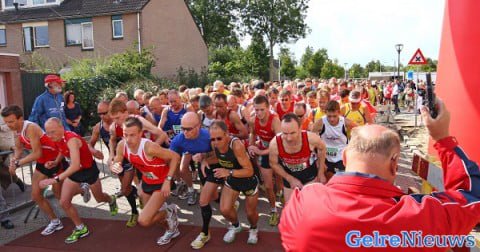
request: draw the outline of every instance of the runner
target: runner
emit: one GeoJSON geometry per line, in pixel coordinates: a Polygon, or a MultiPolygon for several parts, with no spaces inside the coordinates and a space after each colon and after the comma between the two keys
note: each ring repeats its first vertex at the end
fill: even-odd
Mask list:
{"type": "Polygon", "coordinates": [[[201,125],[202,128],[204,128],[208,129],[215,119],[215,113],[214,106],[210,97],[206,95],[202,95],[200,98],[199,102],[200,110],[198,113],[200,117],[201,125]]]}
{"type": "Polygon", "coordinates": [[[270,141],[274,138],[276,134],[280,132],[280,121],[277,115],[270,111],[268,99],[264,96],[256,96],[254,99],[254,108],[255,116],[249,121],[250,135],[248,151],[251,157],[259,156],[260,170],[270,207],[270,214],[269,225],[274,226],[278,224],[279,216],[276,206],[276,201],[273,183],[273,171],[270,167],[268,158],[270,141]],[[256,145],[258,139],[259,144],[256,145]]]}
{"type": "Polygon", "coordinates": [[[372,119],[370,114],[366,107],[362,102],[361,95],[360,91],[354,89],[350,94],[349,98],[349,102],[344,105],[341,109],[341,114],[346,118],[352,121],[357,125],[362,126],[360,125],[370,124],[372,123],[372,119]]]}
{"type": "Polygon", "coordinates": [[[191,109],[187,109],[187,105],[182,102],[178,91],[174,90],[170,90],[167,95],[170,106],[162,111],[161,119],[158,126],[164,130],[168,135],[171,139],[175,136],[181,132],[180,126],[181,118],[189,111],[194,111],[191,109]]]}
{"type": "MultiPolygon", "coordinates": [[[[46,162],[55,160],[59,153],[54,143],[49,139],[38,125],[32,122],[24,120],[24,115],[22,110],[19,106],[14,105],[5,107],[0,114],[9,128],[16,133],[14,155],[10,162],[10,174],[14,175],[17,168],[29,163],[36,161],[36,165],[35,170],[32,176],[32,188],[31,197],[39,207],[47,216],[50,220],[49,225],[40,233],[45,236],[49,235],[59,230],[63,229],[63,225],[53,210],[49,202],[43,195],[43,191],[39,186],[39,181],[59,175],[68,165],[63,162],[56,166],[49,169],[44,166],[46,162]],[[21,158],[24,149],[31,150],[29,154],[21,158]]],[[[56,199],[59,200],[61,191],[61,183],[53,184],[52,188],[56,199]]]]}
{"type": "Polygon", "coordinates": [[[325,109],[326,105],[330,100],[330,93],[325,89],[321,89],[317,92],[318,106],[316,109],[312,109],[309,115],[308,119],[313,123],[314,123],[322,118],[325,114],[325,109]]]}
{"type": "Polygon", "coordinates": [[[220,205],[220,209],[223,215],[231,224],[223,239],[227,243],[232,243],[235,239],[236,234],[242,231],[238,218],[237,211],[234,206],[239,196],[240,192],[244,194],[246,198],[246,212],[250,225],[249,236],[247,242],[249,244],[256,244],[258,240],[258,231],[257,227],[258,217],[257,207],[258,201],[258,180],[254,173],[253,168],[243,144],[238,138],[229,136],[227,125],[222,121],[215,121],[210,128],[210,135],[212,144],[221,167],[215,170],[215,178],[220,179],[225,179],[225,185],[222,190],[220,205]]]}
{"type": "MultiPolygon", "coordinates": [[[[109,154],[108,164],[111,165],[114,157],[117,144],[123,137],[123,129],[121,126],[127,118],[134,117],[139,119],[142,123],[144,132],[147,131],[155,137],[157,143],[162,143],[167,138],[165,133],[160,129],[151,124],[149,121],[142,117],[137,115],[129,115],[128,113],[126,104],[120,100],[114,99],[109,106],[109,113],[113,122],[110,127],[109,154]]],[[[128,228],[136,225],[138,217],[138,212],[136,203],[137,193],[137,188],[131,184],[134,178],[134,168],[127,160],[123,160],[123,171],[117,175],[121,183],[121,195],[125,196],[132,210],[132,214],[126,224],[128,228]]]]}
{"type": "Polygon", "coordinates": [[[61,155],[59,155],[55,161],[49,161],[45,163],[45,167],[49,169],[56,166],[60,163],[62,156],[70,160],[70,165],[65,171],[53,178],[44,179],[39,182],[40,189],[63,181],[60,203],[66,214],[71,219],[75,226],[74,230],[70,236],[66,238],[65,243],[73,243],[88,235],[89,231],[80,218],[76,209],[71,202],[73,197],[80,192],[80,183],[88,183],[92,193],[97,202],[104,202],[109,203],[111,215],[116,215],[118,211],[115,196],[110,196],[103,192],[99,178],[98,180],[99,171],[85,140],[73,132],[66,131],[58,118],[49,118],[45,124],[46,134],[55,144],[61,155]]]}
{"type": "Polygon", "coordinates": [[[193,112],[187,112],[182,119],[181,126],[182,132],[173,139],[170,145],[170,149],[181,155],[190,155],[195,162],[201,162],[209,165],[209,169],[202,169],[200,178],[203,185],[200,197],[199,204],[201,209],[203,224],[201,233],[197,237],[191,244],[192,248],[199,249],[205,245],[210,240],[209,225],[212,215],[212,209],[210,205],[210,202],[218,197],[217,192],[218,185],[223,184],[222,180],[215,179],[212,172],[218,167],[217,162],[214,157],[210,143],[210,135],[207,129],[201,127],[201,124],[198,115],[193,112]]]}
{"type": "Polygon", "coordinates": [[[118,144],[115,157],[111,169],[116,174],[123,172],[123,159],[127,160],[142,173],[142,177],[140,191],[140,195],[145,205],[139,217],[138,221],[142,226],[147,227],[157,223],[167,222],[167,231],[157,241],[158,246],[168,244],[174,238],[180,235],[178,228],[177,207],[175,204],[167,205],[166,200],[170,194],[171,181],[180,161],[180,156],[174,152],[164,148],[148,139],[142,137],[143,124],[139,119],[130,117],[123,123],[124,139],[118,144]]]}
{"type": "Polygon", "coordinates": [[[325,170],[325,154],[326,148],[324,143],[317,134],[310,132],[300,130],[300,120],[295,114],[289,113],[284,118],[281,123],[281,133],[271,140],[269,150],[269,159],[270,165],[275,172],[283,178],[285,188],[284,190],[286,203],[288,201],[293,189],[297,186],[300,190],[306,184],[314,182],[326,183],[325,170]]]}
{"type": "Polygon", "coordinates": [[[326,164],[327,168],[326,175],[328,181],[336,172],[336,169],[344,172],[345,168],[342,158],[343,151],[348,143],[347,133],[356,126],[355,123],[347,119],[340,115],[340,107],[337,101],[330,101],[325,108],[327,113],[322,119],[315,123],[315,124],[311,132],[318,133],[326,145],[326,164]]]}
{"type": "Polygon", "coordinates": [[[279,94],[279,102],[277,103],[275,107],[275,111],[278,115],[281,120],[285,114],[289,113],[293,113],[294,106],[294,102],[292,98],[292,94],[290,90],[286,89],[283,89],[279,94]]]}
{"type": "Polygon", "coordinates": [[[216,113],[216,119],[225,121],[228,127],[230,134],[240,139],[244,139],[248,138],[248,133],[247,129],[236,112],[228,109],[227,106],[227,96],[223,94],[217,94],[214,100],[216,113]]]}

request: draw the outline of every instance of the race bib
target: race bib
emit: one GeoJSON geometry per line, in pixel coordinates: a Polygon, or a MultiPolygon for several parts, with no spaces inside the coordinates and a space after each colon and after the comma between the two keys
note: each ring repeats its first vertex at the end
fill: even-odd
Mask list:
{"type": "Polygon", "coordinates": [[[147,177],[146,178],[154,180],[154,179],[158,179],[157,175],[156,177],[154,173],[150,172],[146,172],[142,174],[144,175],[143,176],[147,177]]]}
{"type": "Polygon", "coordinates": [[[180,134],[182,130],[181,129],[181,125],[173,125],[172,127],[174,134],[175,135],[176,135],[180,134]]]}
{"type": "Polygon", "coordinates": [[[328,147],[326,149],[326,155],[331,157],[335,157],[337,156],[339,151],[338,148],[328,147]]]}

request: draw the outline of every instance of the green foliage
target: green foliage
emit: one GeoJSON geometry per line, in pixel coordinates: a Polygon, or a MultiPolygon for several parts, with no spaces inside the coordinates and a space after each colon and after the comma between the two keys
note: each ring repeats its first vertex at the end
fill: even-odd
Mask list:
{"type": "Polygon", "coordinates": [[[98,120],[95,115],[96,108],[97,104],[100,100],[114,97],[110,95],[106,97],[104,90],[116,90],[123,86],[123,83],[131,83],[133,79],[135,83],[160,83],[150,72],[155,63],[153,54],[151,49],[144,49],[139,53],[132,49],[120,54],[115,54],[108,58],[83,59],[74,62],[69,72],[65,73],[62,77],[67,81],[66,89],[75,91],[77,101],[81,106],[83,113],[83,118],[82,122],[87,128],[93,126],[98,120]]]}
{"type": "Polygon", "coordinates": [[[328,60],[323,64],[321,71],[321,73],[320,77],[326,79],[328,79],[332,77],[340,78],[344,76],[344,68],[338,65],[336,61],[328,60]]]}
{"type": "Polygon", "coordinates": [[[322,49],[318,50],[312,55],[307,63],[306,68],[307,71],[311,77],[320,77],[323,66],[328,60],[328,54],[326,49],[322,49]]]}
{"type": "Polygon", "coordinates": [[[368,74],[370,72],[380,72],[380,70],[384,68],[379,60],[373,61],[375,60],[371,60],[370,62],[366,64],[365,68],[365,72],[368,74]]]}
{"type": "Polygon", "coordinates": [[[295,66],[296,62],[293,60],[293,56],[291,52],[290,52],[288,48],[281,48],[279,57],[280,59],[280,75],[283,77],[287,77],[291,79],[293,79],[296,75],[296,70],[295,66]]]}
{"type": "Polygon", "coordinates": [[[175,77],[175,82],[181,84],[179,85],[184,84],[188,87],[203,87],[209,82],[207,70],[204,67],[200,73],[198,73],[193,69],[191,68],[187,69],[182,68],[184,67],[179,67],[181,68],[177,69],[177,73],[175,77]]]}
{"type": "Polygon", "coordinates": [[[188,6],[197,25],[201,31],[206,43],[210,48],[214,48],[224,46],[238,46],[239,42],[237,33],[239,24],[239,18],[237,13],[239,13],[242,5],[240,1],[228,1],[206,0],[184,0],[188,6]]]}
{"type": "Polygon", "coordinates": [[[360,64],[354,64],[350,67],[349,72],[349,77],[352,78],[365,78],[368,76],[368,72],[366,75],[365,70],[360,64]]]}
{"type": "Polygon", "coordinates": [[[301,58],[300,62],[300,66],[304,69],[306,69],[308,63],[312,57],[314,52],[313,53],[313,48],[311,46],[307,46],[304,53],[301,58]]]}
{"type": "Polygon", "coordinates": [[[61,68],[57,66],[60,66],[62,64],[55,64],[52,60],[52,59],[45,57],[35,50],[33,53],[24,55],[26,56],[25,63],[22,64],[21,69],[25,71],[50,74],[51,73],[55,73],[59,71],[60,69],[61,68]]]}
{"type": "Polygon", "coordinates": [[[247,0],[242,0],[245,4],[246,8],[241,13],[246,32],[250,34],[259,33],[265,36],[269,45],[270,55],[270,79],[273,79],[273,47],[278,44],[295,41],[306,36],[309,30],[305,22],[306,14],[308,7],[308,0],[278,0],[274,1],[270,0],[257,0],[253,1],[247,0]]]}
{"type": "Polygon", "coordinates": [[[265,80],[269,78],[268,73],[269,75],[268,63],[269,65],[269,58],[268,60],[269,53],[263,38],[260,34],[256,33],[252,36],[252,41],[246,51],[246,64],[250,63],[251,69],[251,75],[256,76],[261,79],[265,80]]]}

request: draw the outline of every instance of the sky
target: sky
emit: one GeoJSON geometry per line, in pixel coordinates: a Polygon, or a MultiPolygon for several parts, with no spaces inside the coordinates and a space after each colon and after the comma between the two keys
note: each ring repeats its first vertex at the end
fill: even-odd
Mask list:
{"type": "MultiPolygon", "coordinates": [[[[338,59],[339,64],[343,66],[346,62],[348,67],[355,63],[365,64],[372,60],[380,60],[383,65],[394,65],[398,57],[395,47],[396,44],[404,44],[400,60],[405,66],[419,47],[425,56],[434,59],[438,59],[445,0],[310,0],[306,21],[311,31],[305,38],[292,43],[281,45],[290,49],[299,61],[307,46],[313,47],[314,51],[321,48],[326,48],[331,59],[338,59]]],[[[241,45],[247,47],[251,40],[247,37],[242,40],[241,45]]],[[[279,46],[275,47],[275,56],[278,56],[279,46]]]]}

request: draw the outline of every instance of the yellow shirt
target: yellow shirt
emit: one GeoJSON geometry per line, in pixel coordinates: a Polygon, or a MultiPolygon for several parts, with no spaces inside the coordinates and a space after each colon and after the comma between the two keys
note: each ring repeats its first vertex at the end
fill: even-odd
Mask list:
{"type": "Polygon", "coordinates": [[[364,105],[362,104],[359,109],[360,110],[352,111],[351,105],[350,103],[347,103],[345,104],[346,108],[344,117],[354,122],[359,126],[364,125],[366,124],[365,111],[366,109],[364,105]]]}

